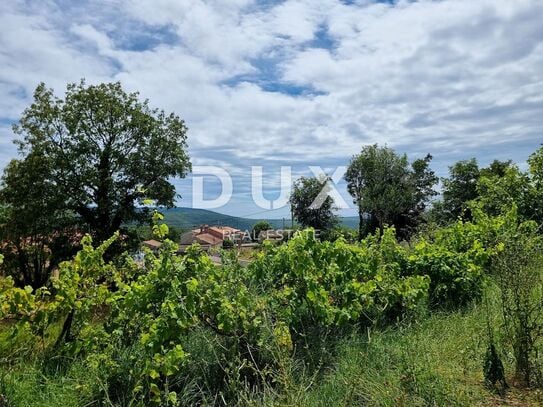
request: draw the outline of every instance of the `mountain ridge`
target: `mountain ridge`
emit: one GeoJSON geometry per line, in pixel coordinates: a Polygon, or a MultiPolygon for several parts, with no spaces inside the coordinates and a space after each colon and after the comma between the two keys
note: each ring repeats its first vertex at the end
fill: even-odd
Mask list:
{"type": "MultiPolygon", "coordinates": [[[[254,225],[260,221],[268,221],[275,229],[284,228],[289,228],[292,224],[291,219],[269,219],[265,218],[257,219],[239,217],[225,214],[205,209],[200,209],[184,207],[176,207],[168,209],[159,209],[164,216],[164,222],[170,226],[177,227],[184,229],[194,229],[204,224],[213,225],[230,226],[242,230],[251,230],[254,225]]],[[[341,225],[355,229],[358,227],[358,217],[340,217],[341,225]]]]}

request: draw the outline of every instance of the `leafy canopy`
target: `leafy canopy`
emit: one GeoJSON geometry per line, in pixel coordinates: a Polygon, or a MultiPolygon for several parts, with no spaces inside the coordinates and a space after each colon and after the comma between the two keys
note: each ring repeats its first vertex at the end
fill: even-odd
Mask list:
{"type": "MultiPolygon", "coordinates": [[[[137,219],[141,213],[135,206],[145,198],[154,199],[158,205],[173,205],[176,188],[168,181],[172,177],[184,177],[191,168],[186,149],[186,125],[177,115],[150,108],[148,101],[140,101],[138,93],[126,93],[119,83],[88,85],[82,80],[79,84],[69,84],[64,98],[58,98],[42,83],[36,89],[32,105],[25,110],[14,130],[20,139],[17,143],[23,156],[21,170],[31,171],[29,176],[35,179],[43,179],[54,187],[44,199],[55,199],[54,207],[74,211],[101,240],[107,238],[125,222],[137,219]],[[35,166],[28,165],[28,160],[37,160],[47,169],[43,174],[33,170],[35,166]]],[[[5,187],[14,186],[9,176],[4,176],[5,187]]],[[[12,164],[12,171],[16,171],[17,164],[12,164]]],[[[16,202],[10,201],[9,205],[16,206],[16,202]]]]}
{"type": "Polygon", "coordinates": [[[274,229],[273,228],[273,226],[267,221],[263,220],[258,222],[253,226],[253,227],[251,235],[254,240],[258,240],[259,236],[262,231],[266,231],[274,229]]]}
{"type": "Polygon", "coordinates": [[[337,218],[334,212],[334,202],[332,197],[327,194],[328,188],[328,179],[321,179],[314,177],[301,177],[294,183],[290,198],[291,209],[293,217],[304,227],[310,227],[322,231],[327,231],[334,227],[337,223],[337,218]]]}
{"type": "Polygon", "coordinates": [[[360,238],[364,233],[365,215],[369,216],[370,230],[377,226],[382,231],[387,224],[396,226],[398,232],[405,234],[407,230],[418,223],[430,197],[435,194],[433,187],[437,182],[437,178],[429,166],[432,156],[428,155],[423,159],[416,160],[410,165],[406,155],[399,156],[393,149],[376,145],[370,145],[364,147],[360,153],[352,158],[345,175],[348,186],[348,190],[358,208],[360,217],[360,238]]]}

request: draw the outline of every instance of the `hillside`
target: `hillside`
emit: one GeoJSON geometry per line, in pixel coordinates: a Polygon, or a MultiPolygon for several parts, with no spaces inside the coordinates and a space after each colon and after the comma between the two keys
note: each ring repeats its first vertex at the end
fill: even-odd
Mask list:
{"type": "MultiPolygon", "coordinates": [[[[165,217],[165,221],[168,225],[185,229],[189,229],[196,228],[203,224],[214,225],[224,225],[234,227],[243,230],[250,230],[259,220],[265,220],[272,224],[274,228],[288,228],[291,224],[291,219],[285,219],[283,224],[283,219],[253,219],[237,217],[203,209],[197,209],[182,207],[161,210],[165,217]]],[[[353,229],[358,227],[358,217],[346,217],[341,219],[342,224],[353,229]]]]}

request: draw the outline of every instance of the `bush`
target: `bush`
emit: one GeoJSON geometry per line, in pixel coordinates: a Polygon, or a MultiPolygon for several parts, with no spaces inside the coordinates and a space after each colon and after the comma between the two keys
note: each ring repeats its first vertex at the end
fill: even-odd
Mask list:
{"type": "Polygon", "coordinates": [[[350,245],[341,239],[334,242],[317,242],[310,230],[298,233],[287,243],[278,247],[267,245],[259,257],[250,267],[251,273],[257,284],[271,293],[280,311],[295,327],[303,322],[321,326],[341,325],[347,323],[375,323],[387,316],[394,318],[400,317],[402,313],[417,307],[425,297],[428,283],[424,276],[400,276],[402,267],[406,260],[405,250],[395,242],[394,229],[388,229],[382,239],[372,236],[363,241],[361,245],[350,245]],[[395,311],[394,315],[388,315],[391,310],[395,311]]]}
{"type": "Polygon", "coordinates": [[[484,270],[479,260],[484,256],[484,250],[480,243],[475,241],[470,249],[465,252],[458,252],[439,244],[430,244],[422,239],[415,247],[413,253],[409,258],[410,262],[410,272],[416,275],[424,275],[430,277],[430,304],[435,307],[446,308],[454,308],[468,305],[472,300],[480,298],[483,288],[484,270]]]}
{"type": "Polygon", "coordinates": [[[272,225],[267,221],[258,221],[253,227],[251,233],[251,237],[253,241],[257,241],[259,240],[259,236],[262,231],[266,231],[271,230],[273,229],[272,225]]]}
{"type": "Polygon", "coordinates": [[[543,362],[539,355],[543,347],[543,238],[537,234],[537,224],[526,221],[502,236],[497,255],[492,260],[492,269],[501,292],[501,296],[504,324],[504,331],[506,342],[512,347],[516,362],[515,371],[516,380],[526,386],[543,384],[543,362]]]}
{"type": "MultiPolygon", "coordinates": [[[[175,405],[181,398],[204,404],[219,397],[229,402],[237,402],[244,392],[259,389],[289,387],[287,376],[280,373],[289,369],[292,352],[303,355],[303,364],[319,367],[327,351],[321,353],[314,346],[323,346],[322,337],[361,327],[382,326],[424,311],[429,291],[433,304],[446,306],[464,304],[478,296],[486,253],[477,239],[474,226],[460,224],[432,237],[433,241],[423,240],[413,249],[396,241],[394,229],[385,229],[382,235],[369,236],[358,244],[349,244],[342,238],[322,243],[316,239],[312,230],[298,232],[287,242],[279,246],[265,243],[256,260],[247,267],[239,266],[234,253],[224,252],[222,266],[217,266],[195,246],[184,257],[176,256],[177,245],[166,239],[158,253],[146,252],[143,268],[138,268],[128,256],[114,264],[103,261],[103,255],[114,238],[94,250],[90,238],[85,238],[82,250],[74,260],[61,265],[60,278],[49,287],[38,290],[16,288],[10,280],[0,282],[1,317],[20,319],[19,329],[27,329],[45,344],[47,353],[62,361],[77,360],[105,376],[96,397],[126,404],[133,400],[164,405],[175,405]],[[55,333],[51,343],[44,340],[48,333],[55,333]]],[[[154,228],[154,233],[164,237],[168,231],[164,224],[154,228]]]]}
{"type": "Polygon", "coordinates": [[[234,242],[232,240],[228,239],[224,239],[222,244],[222,248],[225,249],[230,249],[234,248],[234,242]]]}

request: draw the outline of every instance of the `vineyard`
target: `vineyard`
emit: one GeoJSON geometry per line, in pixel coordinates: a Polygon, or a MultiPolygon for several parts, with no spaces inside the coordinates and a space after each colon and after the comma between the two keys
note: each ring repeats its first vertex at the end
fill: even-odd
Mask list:
{"type": "MultiPolygon", "coordinates": [[[[431,323],[444,324],[450,319],[470,333],[462,351],[471,363],[462,374],[482,382],[488,345],[496,343],[505,353],[514,351],[514,343],[509,343],[496,305],[500,298],[499,260],[508,259],[506,239],[531,241],[536,254],[541,242],[531,222],[519,222],[514,208],[505,215],[492,217],[476,211],[473,222],[458,221],[446,227],[426,232],[409,243],[398,243],[392,227],[352,245],[341,238],[333,242],[319,242],[310,229],[300,232],[282,246],[266,244],[250,267],[240,267],[233,252],[223,252],[222,266],[217,266],[195,246],[186,256],[176,256],[176,244],[166,239],[159,253],[146,252],[144,264],[139,266],[127,255],[108,263],[103,256],[118,234],[95,248],[90,237],[83,238],[83,247],[74,260],[62,263],[57,277],[42,289],[17,288],[10,277],[0,279],[1,326],[0,405],[113,405],[272,404],[309,403],[314,392],[334,391],[329,381],[351,369],[355,371],[337,386],[345,388],[337,402],[345,404],[371,402],[382,383],[367,387],[398,362],[399,351],[418,332],[436,329],[431,323]],[[388,357],[375,360],[378,347],[381,352],[391,346],[388,357]],[[375,374],[360,382],[368,372],[357,371],[365,366],[375,374]],[[22,384],[36,386],[32,392],[22,384]]],[[[379,405],[463,405],[463,395],[440,373],[406,362],[401,374],[390,382],[390,389],[372,403],[379,405]]],[[[163,238],[168,232],[166,225],[155,225],[156,238],[163,238]]],[[[436,338],[418,341],[414,347],[428,348],[436,338]]],[[[480,397],[491,397],[493,393],[489,388],[480,397]]],[[[538,380],[533,363],[533,379],[538,380]]],[[[537,352],[537,342],[530,351],[537,352]]],[[[533,323],[541,323],[540,315],[533,323]]]]}

